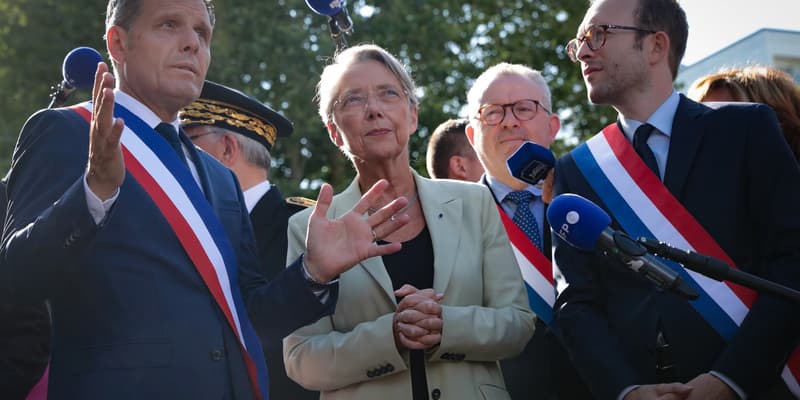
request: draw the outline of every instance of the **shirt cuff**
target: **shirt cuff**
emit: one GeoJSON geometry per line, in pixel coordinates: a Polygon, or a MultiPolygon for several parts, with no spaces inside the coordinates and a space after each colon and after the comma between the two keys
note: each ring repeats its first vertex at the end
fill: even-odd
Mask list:
{"type": "Polygon", "coordinates": [[[84,173],[83,180],[86,200],[89,212],[93,219],[96,225],[98,225],[102,222],[106,215],[117,199],[120,192],[119,187],[112,197],[104,201],[100,200],[92,191],[88,185],[86,177],[84,173]]]}
{"type": "Polygon", "coordinates": [[[738,395],[739,399],[743,400],[747,399],[746,393],[732,380],[723,374],[717,371],[712,370],[708,373],[719,379],[728,386],[738,395]]]}
{"type": "Polygon", "coordinates": [[[301,265],[304,278],[308,286],[312,291],[319,301],[324,304],[328,301],[329,297],[330,287],[335,284],[340,280],[337,278],[330,281],[326,283],[321,283],[315,280],[308,271],[303,255],[301,258],[301,265]]]}
{"type": "Polygon", "coordinates": [[[617,400],[623,400],[627,394],[640,387],[640,385],[633,385],[627,387],[623,389],[619,395],[617,396],[617,400]]]}

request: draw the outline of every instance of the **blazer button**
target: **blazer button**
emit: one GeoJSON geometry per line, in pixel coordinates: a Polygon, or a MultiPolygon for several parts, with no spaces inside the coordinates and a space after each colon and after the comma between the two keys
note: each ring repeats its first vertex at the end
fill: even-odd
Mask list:
{"type": "Polygon", "coordinates": [[[431,396],[432,400],[439,400],[441,397],[441,393],[440,389],[436,388],[431,392],[431,396]]]}
{"type": "Polygon", "coordinates": [[[210,356],[213,361],[218,361],[222,360],[223,356],[223,354],[222,350],[217,349],[210,351],[210,356]]]}
{"type": "Polygon", "coordinates": [[[375,372],[372,370],[368,370],[366,374],[367,376],[367,377],[371,378],[375,377],[375,372]]]}

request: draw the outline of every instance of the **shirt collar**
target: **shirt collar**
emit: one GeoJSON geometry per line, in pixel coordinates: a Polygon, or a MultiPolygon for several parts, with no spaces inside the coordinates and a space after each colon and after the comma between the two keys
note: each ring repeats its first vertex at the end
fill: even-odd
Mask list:
{"type": "MultiPolygon", "coordinates": [[[[671,138],[671,131],[672,125],[680,100],[677,91],[673,90],[671,94],[647,120],[646,122],[653,126],[666,136],[671,138]]],[[[645,123],[643,122],[624,117],[622,114],[619,114],[619,121],[624,133],[628,139],[632,141],[633,136],[637,128],[645,123]]]]}
{"type": "MultiPolygon", "coordinates": [[[[489,186],[497,198],[498,201],[502,202],[508,194],[515,190],[501,182],[489,174],[485,174],[486,180],[489,186]]],[[[527,190],[534,194],[537,198],[541,197],[542,189],[532,185],[529,185],[523,190],[527,190]]]]}
{"type": "MultiPolygon", "coordinates": [[[[123,106],[145,122],[150,127],[154,129],[159,123],[164,122],[157,115],[141,102],[128,94],[118,89],[114,89],[115,98],[115,102],[123,106]]],[[[168,122],[175,128],[176,132],[180,132],[180,124],[177,115],[175,120],[168,122]]]]}
{"type": "Polygon", "coordinates": [[[270,181],[266,180],[253,186],[243,192],[246,208],[247,206],[248,213],[252,212],[253,209],[260,199],[271,189],[270,181]]]}

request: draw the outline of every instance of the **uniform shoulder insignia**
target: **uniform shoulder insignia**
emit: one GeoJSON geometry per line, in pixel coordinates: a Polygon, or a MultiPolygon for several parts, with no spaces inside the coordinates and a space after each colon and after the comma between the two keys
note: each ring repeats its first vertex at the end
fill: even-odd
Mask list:
{"type": "Polygon", "coordinates": [[[299,196],[286,197],[285,201],[289,209],[291,210],[292,214],[300,211],[309,207],[312,207],[316,205],[316,201],[311,199],[299,196]]]}

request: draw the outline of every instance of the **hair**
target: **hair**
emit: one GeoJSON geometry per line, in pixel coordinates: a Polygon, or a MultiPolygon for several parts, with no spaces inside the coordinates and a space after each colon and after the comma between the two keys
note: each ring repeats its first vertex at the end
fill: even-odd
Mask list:
{"type": "Polygon", "coordinates": [[[750,66],[738,69],[724,69],[719,72],[702,77],[694,82],[688,92],[689,97],[702,102],[712,90],[727,89],[733,96],[735,101],[741,101],[762,103],[771,107],[775,112],[782,129],[784,136],[796,159],[800,161],[800,87],[788,73],[775,68],[764,66],[750,66]]]}
{"type": "Polygon", "coordinates": [[[226,130],[226,132],[232,135],[238,143],[243,155],[243,158],[249,163],[262,168],[267,171],[269,171],[271,166],[271,157],[268,149],[264,145],[253,139],[232,131],[226,130]]]}
{"type": "MultiPolygon", "coordinates": [[[[107,5],[106,16],[106,30],[115,25],[123,28],[128,31],[139,14],[141,8],[142,0],[109,0],[107,5]]],[[[213,28],[215,21],[215,17],[213,0],[203,0],[209,15],[210,22],[213,28]]]]}
{"type": "MultiPolygon", "coordinates": [[[[680,64],[685,52],[688,35],[688,24],[685,12],[680,6],[677,0],[639,0],[638,5],[634,13],[634,20],[637,25],[642,28],[665,32],[669,38],[670,46],[668,60],[673,80],[677,77],[680,64]]],[[[643,32],[637,32],[637,46],[641,47],[642,41],[646,34],[643,32]]]]}
{"type": "Polygon", "coordinates": [[[520,64],[500,63],[489,68],[479,75],[468,92],[467,95],[467,110],[469,118],[475,117],[481,105],[482,98],[490,84],[501,76],[510,75],[516,75],[526,78],[530,80],[541,88],[543,97],[542,102],[547,109],[552,110],[551,92],[541,72],[520,64]]]}
{"type": "Polygon", "coordinates": [[[452,156],[467,156],[468,152],[474,154],[465,132],[468,121],[467,119],[449,119],[438,126],[434,131],[429,140],[426,156],[427,169],[430,176],[437,179],[445,179],[449,178],[449,161],[452,156]]]}
{"type": "Polygon", "coordinates": [[[347,49],[335,55],[333,62],[324,68],[317,85],[315,99],[318,103],[320,116],[325,125],[330,121],[334,100],[338,95],[341,76],[347,71],[348,67],[361,62],[370,61],[377,61],[383,65],[398,79],[412,106],[417,107],[416,86],[405,66],[386,50],[376,45],[368,44],[362,44],[347,49]]]}

